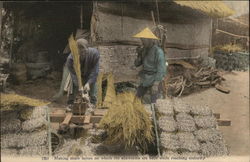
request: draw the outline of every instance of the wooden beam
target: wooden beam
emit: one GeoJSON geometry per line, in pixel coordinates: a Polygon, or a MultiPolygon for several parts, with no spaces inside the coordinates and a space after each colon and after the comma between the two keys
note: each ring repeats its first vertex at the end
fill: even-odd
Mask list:
{"type": "Polygon", "coordinates": [[[217,84],[216,83],[215,88],[219,91],[227,94],[231,92],[230,91],[228,88],[221,86],[223,85],[217,84]]]}
{"type": "Polygon", "coordinates": [[[66,114],[64,109],[58,108],[53,108],[50,114],[50,115],[53,114],[61,114],[65,115],[66,114]]]}
{"type": "Polygon", "coordinates": [[[89,124],[90,123],[91,115],[86,115],[83,122],[85,124],[89,124]]]}
{"type": "MultiPolygon", "coordinates": [[[[93,46],[106,46],[121,45],[121,44],[124,45],[139,46],[142,44],[138,41],[133,41],[121,40],[117,40],[115,41],[97,41],[93,43],[93,46]]],[[[209,48],[209,45],[192,45],[182,44],[176,43],[166,42],[164,46],[166,47],[164,48],[174,48],[182,50],[193,50],[198,49],[209,48]]]]}
{"type": "Polygon", "coordinates": [[[240,38],[244,38],[249,39],[249,36],[239,35],[228,32],[218,29],[216,29],[217,34],[218,32],[226,34],[232,36],[240,38]]]}
{"type": "Polygon", "coordinates": [[[70,123],[70,128],[77,128],[90,129],[94,127],[94,124],[92,123],[88,123],[90,124],[78,125],[71,125],[70,123]]]}
{"type": "Polygon", "coordinates": [[[183,50],[191,50],[198,49],[209,48],[209,45],[192,45],[182,44],[176,43],[166,42],[165,47],[166,48],[175,48],[183,50]]]}
{"type": "Polygon", "coordinates": [[[60,124],[68,125],[71,120],[71,119],[73,115],[70,111],[69,113],[66,113],[66,117],[65,117],[63,122],[60,124]]]}
{"type": "Polygon", "coordinates": [[[94,115],[99,116],[104,116],[107,111],[107,109],[95,109],[94,111],[94,115]]]}
{"type": "Polygon", "coordinates": [[[50,121],[53,122],[60,122],[61,123],[64,119],[66,115],[64,114],[57,114],[51,113],[50,116],[50,121]]]}
{"type": "Polygon", "coordinates": [[[213,113],[213,114],[216,119],[220,119],[220,114],[218,113],[213,113]]]}
{"type": "Polygon", "coordinates": [[[217,122],[218,126],[231,126],[231,121],[230,120],[226,120],[218,119],[217,122]]]}
{"type": "Polygon", "coordinates": [[[93,123],[99,123],[103,116],[91,116],[90,122],[93,123]]]}
{"type": "MultiPolygon", "coordinates": [[[[66,115],[60,114],[51,114],[50,117],[51,122],[56,122],[60,123],[64,121],[66,115]]],[[[82,116],[78,115],[74,115],[72,116],[70,121],[73,123],[78,124],[84,124],[85,117],[83,114],[82,116]]],[[[90,123],[99,123],[99,122],[102,118],[104,116],[91,116],[90,119],[90,123]]]]}

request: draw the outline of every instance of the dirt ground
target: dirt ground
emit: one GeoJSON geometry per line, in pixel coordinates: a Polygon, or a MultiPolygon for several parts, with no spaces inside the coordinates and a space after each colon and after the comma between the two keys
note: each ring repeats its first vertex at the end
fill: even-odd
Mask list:
{"type": "MultiPolygon", "coordinates": [[[[39,79],[31,81],[27,81],[19,85],[11,85],[11,89],[15,91],[15,93],[21,94],[32,98],[40,99],[48,101],[50,101],[55,94],[59,91],[60,87],[60,82],[61,82],[60,78],[56,78],[58,79],[39,79]]],[[[62,105],[66,104],[66,94],[62,97],[61,97],[57,104],[62,105]]]]}
{"type": "Polygon", "coordinates": [[[230,89],[230,93],[226,94],[218,91],[214,88],[211,88],[204,91],[187,96],[182,98],[185,102],[189,103],[192,105],[207,105],[216,113],[221,113],[221,119],[227,119],[231,120],[231,126],[220,126],[219,128],[222,132],[227,143],[229,147],[231,157],[232,156],[243,156],[249,155],[249,149],[250,151],[249,145],[250,141],[249,140],[249,71],[245,72],[238,72],[235,71],[231,72],[225,72],[224,76],[226,80],[224,83],[230,89]]]}

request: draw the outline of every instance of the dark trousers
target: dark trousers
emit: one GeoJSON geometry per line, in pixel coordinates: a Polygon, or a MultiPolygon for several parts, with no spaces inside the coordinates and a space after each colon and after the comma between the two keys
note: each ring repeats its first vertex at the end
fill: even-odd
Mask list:
{"type": "Polygon", "coordinates": [[[152,87],[153,86],[145,87],[141,85],[138,87],[136,95],[138,98],[142,99],[145,94],[149,91],[150,91],[150,95],[151,103],[156,103],[156,100],[160,97],[161,89],[161,83],[158,88],[158,91],[154,92],[153,90],[152,92],[152,87]]]}

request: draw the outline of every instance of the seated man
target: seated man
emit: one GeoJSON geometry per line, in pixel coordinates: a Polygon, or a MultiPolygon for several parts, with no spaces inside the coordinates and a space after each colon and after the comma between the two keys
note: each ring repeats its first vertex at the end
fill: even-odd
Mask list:
{"type": "Polygon", "coordinates": [[[138,55],[135,61],[135,66],[137,67],[142,65],[143,67],[142,71],[140,71],[139,75],[141,79],[141,81],[139,87],[138,87],[136,96],[140,98],[142,98],[146,93],[149,89],[151,92],[151,103],[155,103],[157,99],[159,96],[159,89],[160,83],[164,78],[166,74],[166,67],[165,56],[163,50],[159,47],[157,46],[155,41],[159,39],[151,32],[149,28],[145,28],[144,30],[134,36],[136,38],[140,38],[142,42],[143,46],[143,48],[138,48],[137,51],[138,55]]]}
{"type": "MultiPolygon", "coordinates": [[[[82,79],[84,85],[83,90],[89,92],[90,101],[92,104],[96,104],[97,99],[96,95],[97,93],[96,86],[96,82],[99,70],[99,60],[100,56],[99,52],[96,48],[92,48],[88,47],[88,41],[84,39],[78,39],[77,42],[80,58],[82,79]]],[[[79,92],[78,82],[76,73],[74,69],[74,65],[73,58],[72,54],[70,54],[67,59],[65,66],[68,68],[73,84],[73,93],[69,95],[67,103],[68,105],[66,111],[72,111],[72,105],[78,92],[79,92]]]]}

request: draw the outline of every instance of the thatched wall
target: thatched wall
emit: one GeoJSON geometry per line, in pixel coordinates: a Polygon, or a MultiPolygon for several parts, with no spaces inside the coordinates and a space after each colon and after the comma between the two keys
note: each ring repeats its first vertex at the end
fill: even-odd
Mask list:
{"type": "Polygon", "coordinates": [[[139,78],[137,78],[138,71],[140,69],[136,69],[134,65],[134,61],[136,57],[136,46],[126,45],[103,46],[99,45],[101,46],[97,46],[97,47],[101,54],[100,63],[100,71],[105,72],[103,73],[112,72],[114,75],[115,82],[128,81],[135,81],[139,78]]]}
{"type": "MultiPolygon", "coordinates": [[[[146,27],[153,28],[153,24],[152,20],[142,19],[126,16],[121,16],[109,13],[105,13],[97,9],[96,10],[93,15],[92,19],[91,34],[93,43],[94,42],[102,43],[106,42],[117,42],[119,43],[124,42],[128,42],[136,44],[140,42],[140,40],[132,37],[135,34],[146,27]]],[[[191,50],[194,45],[196,49],[197,48],[206,46],[209,47],[209,36],[211,27],[210,24],[210,19],[204,19],[200,20],[193,24],[174,24],[166,22],[160,23],[167,28],[167,37],[168,35],[167,44],[173,45],[171,47],[190,46],[191,50]]],[[[140,15],[140,11],[138,11],[138,15],[140,15]]]]}
{"type": "MultiPolygon", "coordinates": [[[[91,35],[92,43],[96,45],[99,49],[101,56],[101,61],[100,65],[102,70],[106,72],[114,72],[115,78],[119,78],[119,80],[123,80],[134,79],[134,75],[138,73],[137,71],[132,68],[135,57],[136,59],[136,54],[135,50],[136,46],[140,45],[140,40],[132,37],[135,34],[146,27],[153,28],[153,22],[149,18],[142,19],[138,16],[146,11],[137,10],[138,14],[134,17],[118,15],[119,14],[114,14],[110,11],[100,9],[101,7],[97,5],[97,7],[94,7],[91,24],[91,35]]],[[[205,58],[207,57],[210,45],[211,27],[211,19],[207,18],[197,20],[195,23],[183,24],[184,23],[175,24],[167,22],[160,22],[167,30],[166,54],[167,58],[195,57],[200,55],[205,58]]],[[[125,12],[124,15],[128,15],[125,12]]]]}

